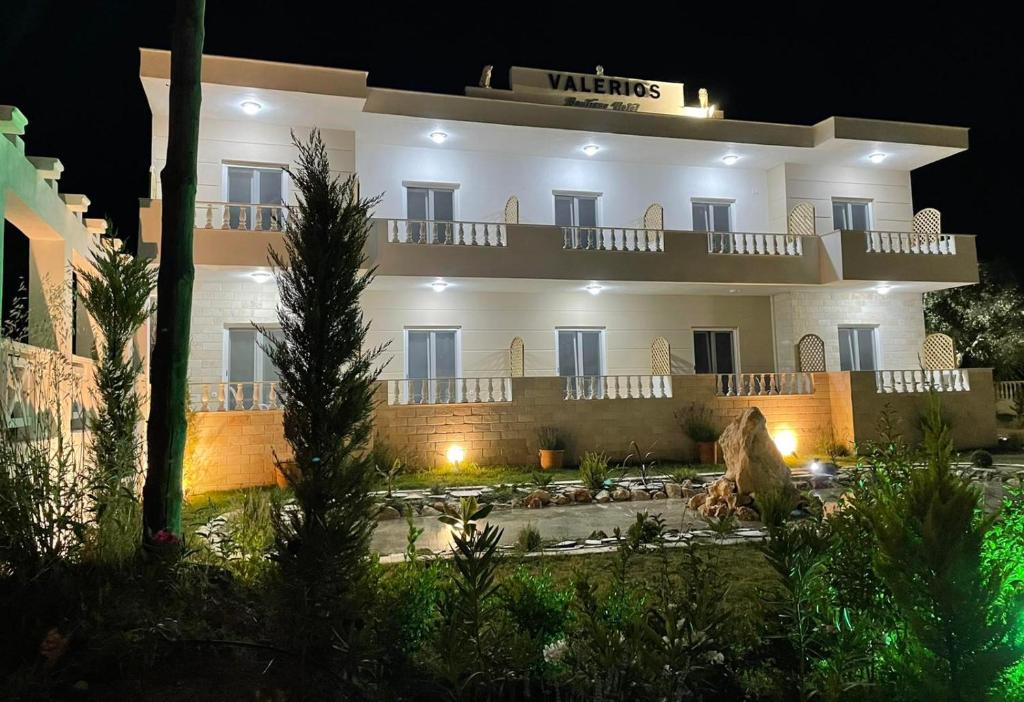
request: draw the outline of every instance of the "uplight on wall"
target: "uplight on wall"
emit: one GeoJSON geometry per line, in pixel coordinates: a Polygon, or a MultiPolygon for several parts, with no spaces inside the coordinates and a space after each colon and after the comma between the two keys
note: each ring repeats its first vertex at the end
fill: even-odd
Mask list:
{"type": "Polygon", "coordinates": [[[797,449],[797,440],[795,434],[789,430],[783,430],[776,432],[773,438],[776,447],[783,456],[787,456],[795,454],[797,449]]]}
{"type": "Polygon", "coordinates": [[[584,287],[585,290],[592,295],[598,295],[604,288],[603,286],[595,282],[589,284],[584,287]]]}
{"type": "Polygon", "coordinates": [[[463,462],[465,458],[465,453],[463,448],[457,445],[453,445],[446,451],[446,457],[449,463],[457,466],[463,462]]]}
{"type": "Polygon", "coordinates": [[[868,155],[868,159],[871,163],[876,164],[880,164],[885,161],[888,155],[882,152],[875,152],[868,155]]]}
{"type": "Polygon", "coordinates": [[[247,100],[240,103],[240,107],[244,113],[251,116],[256,114],[262,110],[262,106],[259,102],[252,100],[247,100]]]}
{"type": "Polygon", "coordinates": [[[433,290],[438,293],[442,292],[448,288],[450,284],[443,280],[439,279],[430,284],[433,290]]]}
{"type": "Polygon", "coordinates": [[[447,132],[439,131],[433,131],[428,137],[436,144],[443,144],[447,140],[448,136],[447,132]]]}
{"type": "Polygon", "coordinates": [[[600,146],[593,144],[588,144],[582,147],[583,153],[589,157],[593,156],[600,151],[600,146]]]}
{"type": "Polygon", "coordinates": [[[734,165],[740,160],[740,156],[735,154],[728,154],[723,156],[721,160],[725,165],[730,166],[734,165]]]}
{"type": "Polygon", "coordinates": [[[886,295],[892,291],[893,287],[889,285],[885,284],[880,284],[875,288],[876,292],[882,295],[886,295]]]}

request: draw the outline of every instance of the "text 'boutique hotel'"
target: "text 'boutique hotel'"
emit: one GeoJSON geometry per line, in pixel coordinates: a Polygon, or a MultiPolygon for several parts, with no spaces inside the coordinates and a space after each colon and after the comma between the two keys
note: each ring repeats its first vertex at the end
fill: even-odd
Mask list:
{"type": "MultiPolygon", "coordinates": [[[[490,66],[463,97],[367,86],[366,72],[205,56],[195,229],[196,280],[189,375],[199,457],[217,470],[199,474],[197,490],[273,481],[273,450],[285,451],[275,367],[261,351],[252,321],[274,328],[279,294],[267,263],[267,246],[278,246],[295,194],[284,169],[296,158],[290,137],[319,127],[338,177],[356,172],[363,196],[382,195],[365,257],[378,273],[363,299],[372,345],[390,341],[390,361],[380,379],[375,435],[427,464],[441,463],[454,446],[473,463],[534,463],[538,427],[556,426],[569,438],[569,457],[589,449],[621,455],[634,439],[665,458],[686,458],[691,450],[673,415],[690,402],[705,403],[722,423],[753,404],[763,409],[772,432],[790,432],[800,454],[812,454],[823,432],[858,441],[873,437],[877,415],[886,402],[905,418],[911,435],[928,388],[957,396],[948,406],[959,446],[991,444],[995,432],[991,371],[958,369],[946,338],[925,337],[922,294],[979,280],[974,238],[942,230],[939,203],[913,203],[911,171],[967,149],[967,129],[836,117],[809,126],[728,120],[706,91],[667,82],[513,67],[508,89],[492,88],[490,66]]],[[[153,115],[152,191],[141,207],[141,253],[159,257],[162,169],[167,147],[169,53],[143,49],[140,74],[153,115]]]]}

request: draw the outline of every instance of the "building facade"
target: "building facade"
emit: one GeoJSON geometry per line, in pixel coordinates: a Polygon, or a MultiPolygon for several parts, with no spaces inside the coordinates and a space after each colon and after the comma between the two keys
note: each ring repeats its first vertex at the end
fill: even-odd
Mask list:
{"type": "MultiPolygon", "coordinates": [[[[203,487],[229,487],[273,478],[272,450],[282,451],[275,368],[261,353],[252,322],[274,326],[278,298],[266,250],[278,245],[294,194],[284,169],[295,160],[291,137],[319,128],[337,176],[357,175],[362,195],[381,197],[366,257],[378,274],[363,300],[372,344],[389,343],[377,414],[377,435],[429,463],[443,461],[448,447],[459,445],[471,461],[520,463],[532,460],[538,426],[564,423],[574,453],[597,448],[620,454],[633,439],[654,441],[673,457],[688,451],[672,415],[687,402],[707,402],[724,421],[743,405],[762,405],[774,430],[793,429],[804,453],[827,428],[849,441],[869,438],[884,399],[914,417],[928,388],[959,394],[958,410],[985,405],[984,414],[957,427],[959,445],[985,445],[994,441],[991,377],[986,370],[961,371],[936,338],[925,341],[922,294],[979,280],[973,235],[943,233],[937,203],[913,203],[911,171],[967,149],[967,129],[834,117],[810,126],[727,120],[705,93],[673,83],[512,68],[508,89],[490,88],[490,70],[462,96],[368,87],[365,72],[216,57],[204,58],[195,239],[196,272],[190,365],[198,443],[220,473],[203,487]]],[[[152,188],[141,208],[141,253],[159,257],[161,171],[166,153],[169,54],[143,49],[140,74],[153,114],[152,188]]]]}

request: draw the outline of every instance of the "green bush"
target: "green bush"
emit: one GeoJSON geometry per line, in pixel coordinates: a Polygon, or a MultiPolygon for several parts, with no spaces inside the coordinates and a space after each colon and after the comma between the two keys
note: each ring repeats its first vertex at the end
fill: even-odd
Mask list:
{"type": "Polygon", "coordinates": [[[694,481],[697,477],[698,473],[696,468],[688,467],[674,469],[669,475],[669,479],[676,484],[682,484],[688,481],[694,481]]]}
{"type": "Polygon", "coordinates": [[[598,491],[604,489],[610,474],[609,461],[608,456],[603,453],[590,451],[585,453],[579,463],[580,480],[589,490],[598,491]]]}
{"type": "Polygon", "coordinates": [[[684,434],[697,443],[707,443],[717,441],[721,433],[714,421],[712,411],[708,405],[698,402],[694,402],[676,411],[676,418],[684,434]]]}
{"type": "Polygon", "coordinates": [[[542,427],[537,431],[538,448],[542,450],[564,450],[565,446],[564,438],[558,429],[553,427],[542,427]]]}
{"type": "Polygon", "coordinates": [[[525,553],[534,552],[540,550],[542,545],[542,537],[538,528],[532,524],[528,524],[519,531],[516,540],[516,546],[518,550],[525,553]]]}

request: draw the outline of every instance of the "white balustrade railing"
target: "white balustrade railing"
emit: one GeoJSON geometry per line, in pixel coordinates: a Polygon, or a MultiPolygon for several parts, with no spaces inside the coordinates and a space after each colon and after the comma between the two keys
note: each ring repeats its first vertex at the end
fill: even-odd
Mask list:
{"type": "Polygon", "coordinates": [[[596,227],[562,226],[563,240],[563,248],[570,250],[610,251],[623,252],[664,252],[664,230],[653,229],[618,227],[596,227]]]}
{"type": "Polygon", "coordinates": [[[870,253],[930,254],[935,255],[956,255],[956,242],[955,235],[947,234],[929,234],[905,232],[864,231],[866,251],[870,253]]]}
{"type": "Polygon", "coordinates": [[[194,383],[189,385],[191,409],[201,412],[222,411],[263,411],[283,409],[283,400],[276,381],[194,383]]]}
{"type": "Polygon", "coordinates": [[[607,375],[605,376],[569,376],[565,378],[565,392],[564,399],[569,400],[638,399],[672,398],[672,376],[630,375],[607,375]]]}
{"type": "Polygon", "coordinates": [[[997,381],[995,384],[995,394],[997,400],[1007,400],[1015,403],[1024,393],[1024,380],[1017,380],[1015,381],[997,381]]]}
{"type": "Polygon", "coordinates": [[[481,377],[387,380],[387,396],[389,405],[425,405],[442,404],[511,402],[512,396],[511,377],[481,377]]]}
{"type": "Polygon", "coordinates": [[[196,203],[195,227],[201,229],[214,229],[244,231],[263,231],[280,232],[285,228],[288,206],[282,205],[200,201],[196,203]]]}
{"type": "Polygon", "coordinates": [[[915,369],[911,370],[875,370],[876,392],[887,394],[891,393],[900,394],[922,393],[931,391],[944,392],[970,392],[969,374],[963,369],[939,370],[930,370],[915,369]]]}
{"type": "Polygon", "coordinates": [[[716,394],[720,396],[736,397],[814,394],[813,374],[805,372],[782,372],[780,373],[750,373],[716,374],[716,394]]]}
{"type": "Polygon", "coordinates": [[[758,233],[708,232],[708,252],[713,254],[774,256],[799,256],[803,254],[802,237],[784,234],[758,233]]]}
{"type": "Polygon", "coordinates": [[[386,219],[388,242],[393,243],[430,245],[507,247],[507,227],[505,223],[426,220],[386,219]]]}

